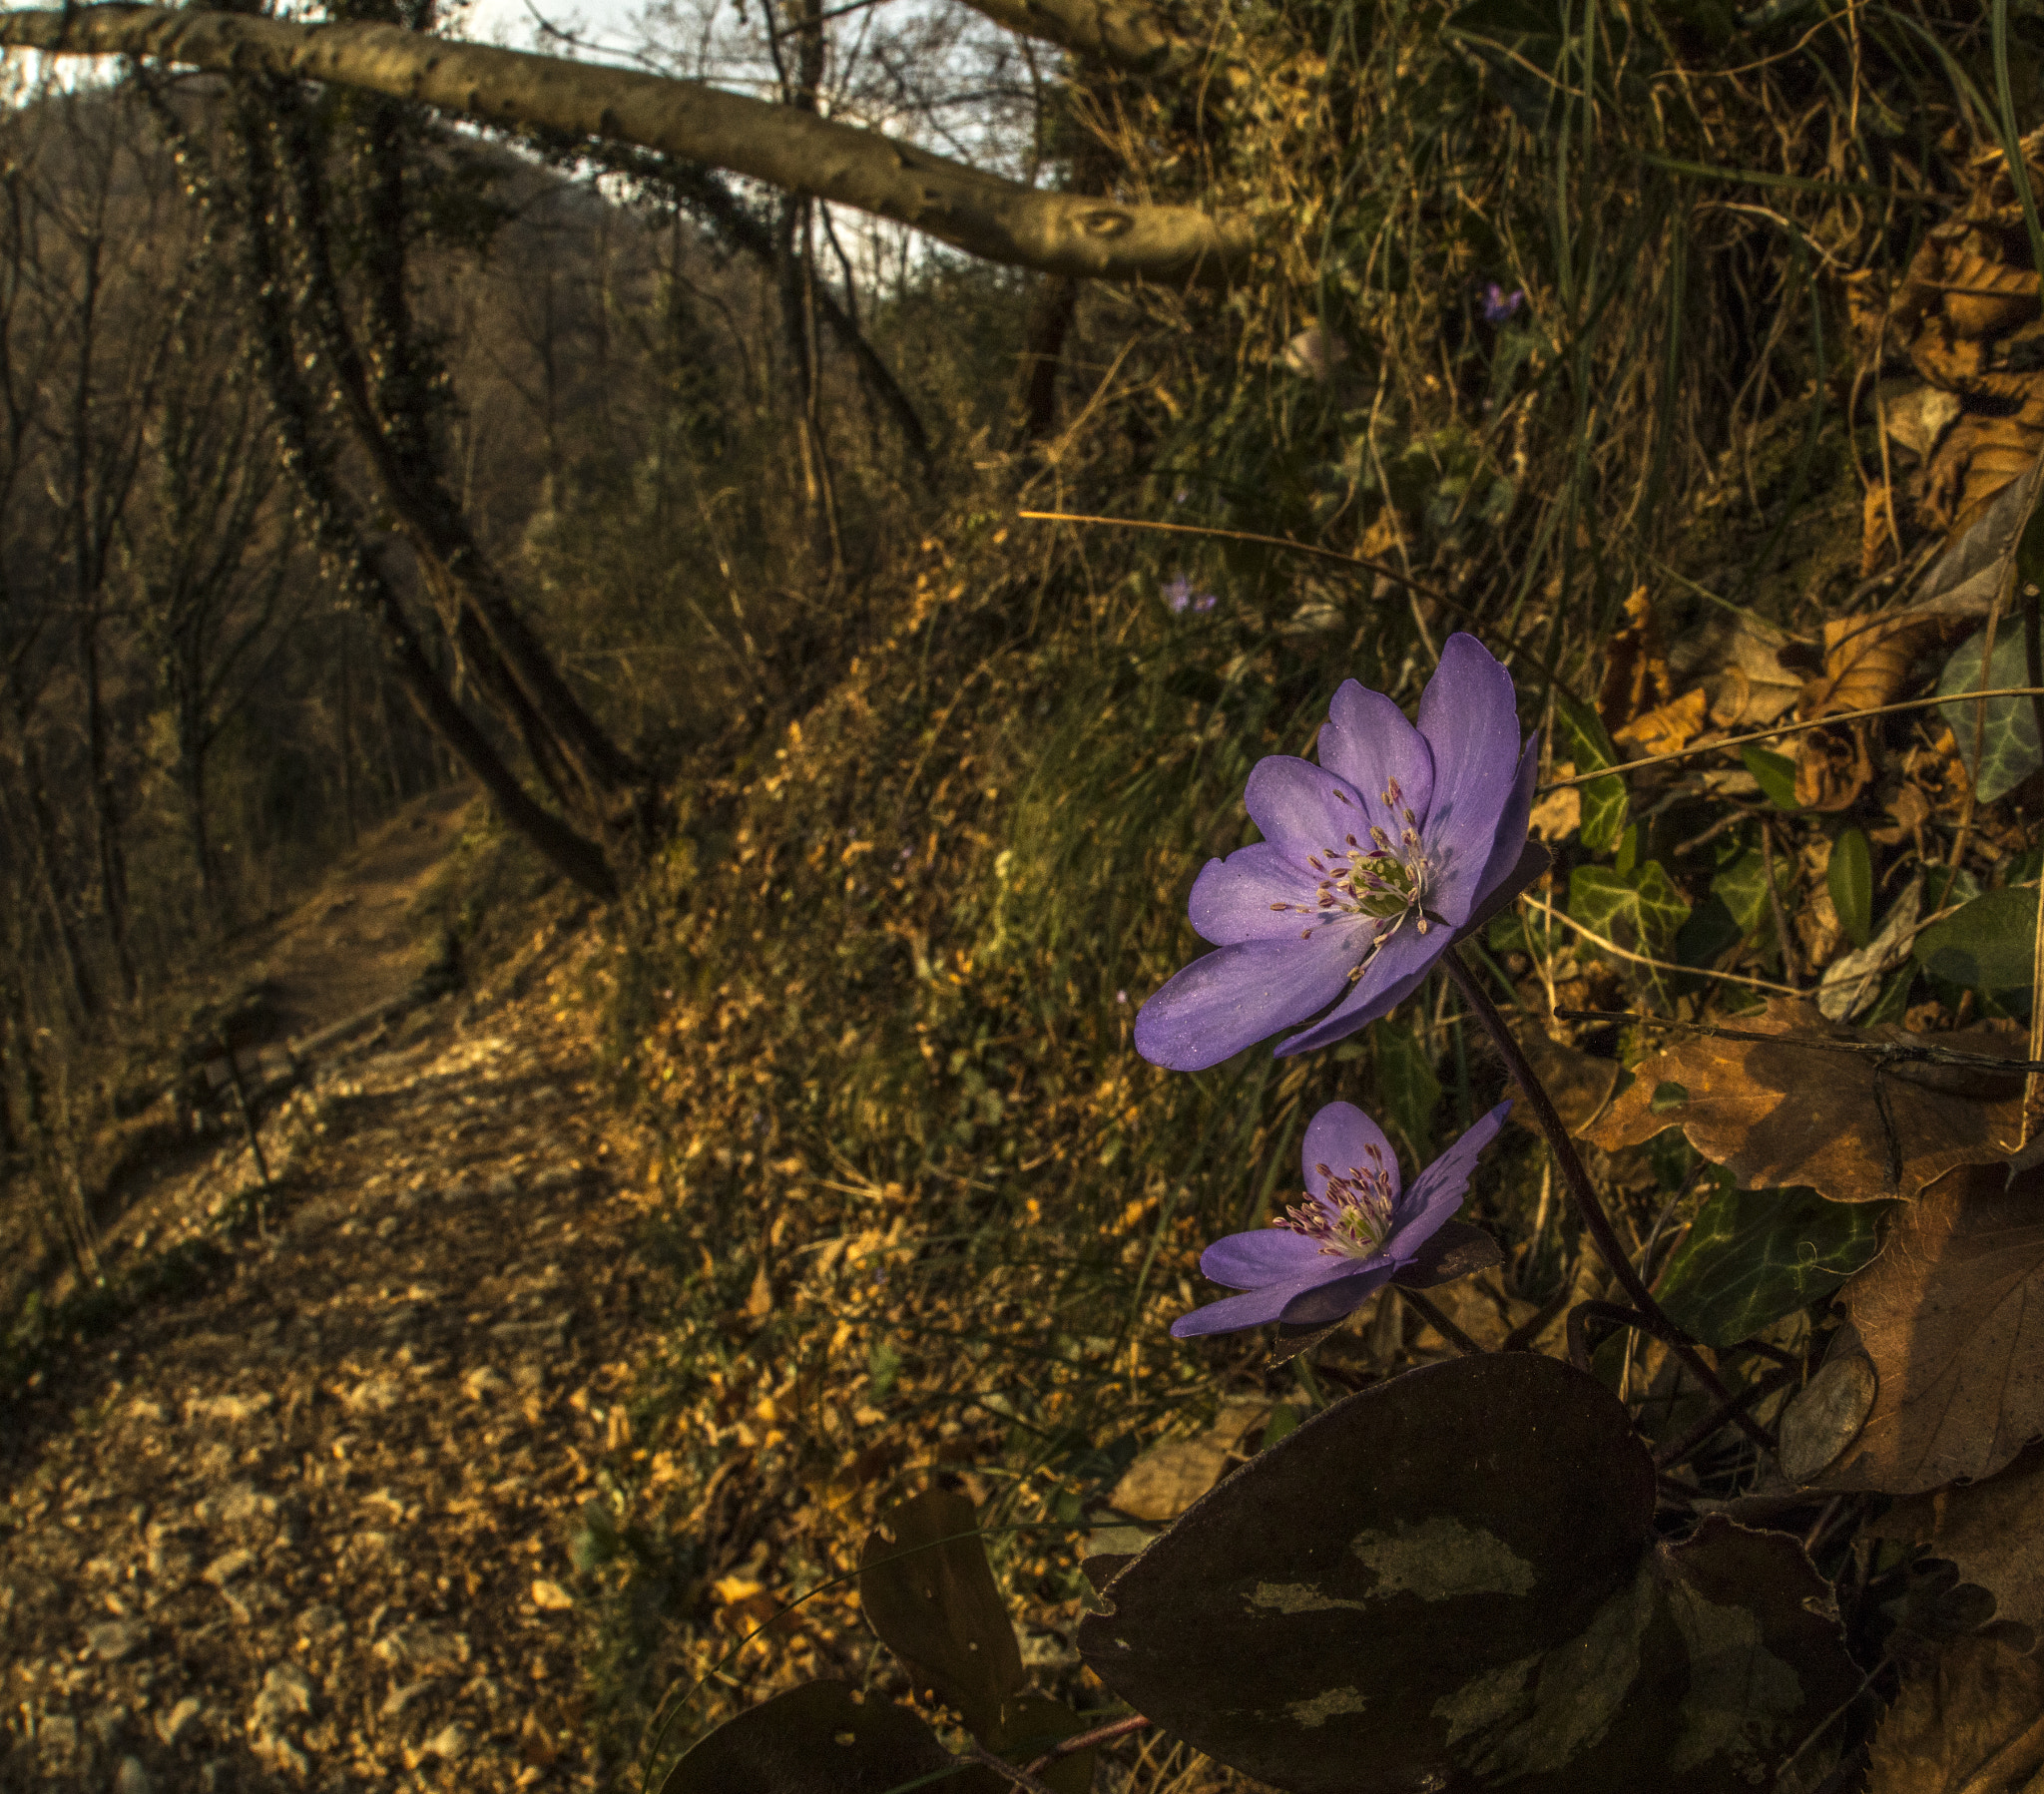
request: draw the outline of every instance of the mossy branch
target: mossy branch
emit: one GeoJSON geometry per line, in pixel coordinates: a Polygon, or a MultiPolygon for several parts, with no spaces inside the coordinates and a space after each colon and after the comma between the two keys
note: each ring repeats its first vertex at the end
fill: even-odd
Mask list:
{"type": "Polygon", "coordinates": [[[69,11],[22,11],[0,14],[0,46],[58,55],[122,55],[228,74],[259,74],[363,89],[407,99],[508,130],[531,129],[630,143],[899,222],[989,261],[1096,279],[1217,282],[1242,266],[1252,247],[1248,224],[1183,207],[1134,205],[1034,190],[872,132],[689,81],[428,36],[383,24],[296,24],[243,14],[127,5],[89,5],[69,11]]]}
{"type": "Polygon", "coordinates": [[[969,6],[1014,33],[1057,45],[1081,58],[1130,73],[1153,76],[1182,66],[1192,59],[1193,47],[1176,34],[1156,10],[1138,0],[965,0],[969,6]]]}

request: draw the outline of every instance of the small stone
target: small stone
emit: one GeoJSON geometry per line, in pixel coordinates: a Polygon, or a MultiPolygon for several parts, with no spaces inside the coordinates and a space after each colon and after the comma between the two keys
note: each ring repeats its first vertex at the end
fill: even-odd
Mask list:
{"type": "Polygon", "coordinates": [[[280,1610],[287,1604],[284,1596],[270,1583],[259,1581],[251,1581],[223,1589],[223,1596],[238,1621],[245,1625],[252,1624],[280,1610]]]}
{"type": "Polygon", "coordinates": [[[266,1673],[254,1707],[252,1722],[256,1730],[272,1731],[284,1721],[306,1714],[311,1710],[313,1691],[311,1680],[305,1671],[295,1664],[283,1663],[272,1666],[266,1673]]]}
{"type": "Polygon", "coordinates": [[[237,1549],[224,1554],[210,1563],[202,1573],[203,1579],[219,1587],[224,1587],[237,1577],[247,1572],[255,1564],[254,1553],[246,1549],[237,1549]]]}
{"type": "Polygon", "coordinates": [[[457,1760],[469,1751],[473,1743],[473,1734],[467,1726],[458,1720],[449,1723],[422,1746],[422,1755],[438,1757],[450,1761],[457,1760]]]}
{"type": "Polygon", "coordinates": [[[457,1666],[468,1661],[470,1646],[467,1634],[438,1631],[420,1622],[411,1622],[395,1629],[376,1642],[373,1648],[377,1656],[394,1667],[403,1666],[423,1667],[428,1665],[457,1666]]]}
{"type": "Polygon", "coordinates": [[[147,1639],[147,1627],[130,1622],[114,1621],[88,1626],[85,1632],[87,1646],[97,1658],[109,1662],[121,1661],[135,1651],[147,1639]]]}
{"type": "MultiPolygon", "coordinates": [[[[278,1506],[276,1498],[258,1490],[252,1483],[242,1482],[217,1492],[196,1504],[195,1513],[201,1524],[208,1526],[241,1526],[275,1513],[278,1506]]],[[[271,1398],[265,1394],[258,1399],[263,1407],[270,1405],[271,1398]]]]}
{"type": "Polygon", "coordinates": [[[469,1371],[463,1379],[463,1390],[471,1400],[482,1400],[509,1389],[509,1381],[493,1367],[485,1365],[469,1371]]]}
{"type": "Polygon", "coordinates": [[[555,1581],[539,1578],[532,1583],[531,1596],[536,1605],[544,1610],[567,1610],[574,1606],[573,1597],[555,1581]]]}
{"type": "Polygon", "coordinates": [[[46,1714],[37,1729],[36,1738],[39,1753],[53,1764],[67,1762],[76,1754],[78,1743],[78,1729],[76,1720],[66,1714],[46,1714]]]}
{"type": "Polygon", "coordinates": [[[153,1782],[140,1759],[132,1755],[122,1757],[117,1770],[114,1785],[114,1794],[153,1794],[153,1782]]]}
{"type": "Polygon", "coordinates": [[[327,1602],[315,1602],[300,1614],[296,1623],[298,1636],[312,1643],[321,1643],[346,1630],[345,1619],[337,1607],[327,1602]]]}
{"type": "Polygon", "coordinates": [[[158,1736],[166,1746],[176,1746],[182,1737],[188,1733],[199,1720],[203,1710],[203,1704],[197,1697],[187,1696],[176,1703],[167,1715],[160,1715],[157,1721],[158,1736]]]}

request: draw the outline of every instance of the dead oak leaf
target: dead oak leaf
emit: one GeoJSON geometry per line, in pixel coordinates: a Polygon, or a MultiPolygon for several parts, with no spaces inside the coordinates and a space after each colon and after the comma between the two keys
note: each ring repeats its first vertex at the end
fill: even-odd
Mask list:
{"type": "MultiPolygon", "coordinates": [[[[1806,1001],[1777,997],[1759,1015],[1739,1018],[1739,1032],[1779,1037],[1757,1042],[1704,1035],[1682,1038],[1637,1066],[1634,1079],[1583,1134],[1606,1151],[1642,1144],[1670,1126],[1679,1126],[1698,1153],[1732,1170],[1742,1188],[1808,1186],[1833,1201],[1866,1201],[1914,1195],[1954,1166],[1999,1159],[2019,1128],[2020,1079],[2012,1076],[1986,1086],[1987,1075],[1898,1063],[1879,1071],[1873,1055],[1826,1050],[1826,1043],[1907,1045],[1919,1038],[1897,1028],[1857,1029],[1829,1023],[1806,1001]]],[[[2009,1058],[2022,1046],[2012,1037],[1978,1030],[1936,1037],[1939,1046],[2009,1058]]]]}
{"type": "Polygon", "coordinates": [[[2033,1743],[2027,1738],[2044,1708],[2044,1667],[1997,1638],[1965,1637],[1952,1641],[1929,1673],[1906,1681],[1875,1736],[1867,1767],[1867,1794],[1957,1794],[1977,1786],[1999,1794],[2019,1788],[2044,1758],[2044,1735],[2033,1743]]]}
{"type": "Polygon", "coordinates": [[[1995,1620],[2019,1622],[2044,1638],[2044,1445],[2027,1447],[2008,1467],[1986,1481],[1904,1498],[1863,1529],[1868,1536],[1921,1545],[1956,1566],[1962,1580],[1984,1588],[1996,1597],[1995,1620]]]}
{"type": "Polygon", "coordinates": [[[1877,707],[1897,699],[1905,684],[1913,662],[1948,626],[1944,618],[1906,610],[1876,615],[1827,620],[1823,626],[1823,667],[1804,686],[1798,706],[1806,718],[1877,707]]]}
{"type": "Polygon", "coordinates": [[[1639,714],[1612,734],[1615,746],[1634,748],[1647,755],[1676,751],[1689,744],[1705,726],[1709,697],[1707,690],[1700,686],[1677,698],[1639,714]]]}
{"type": "Polygon", "coordinates": [[[1873,1405],[1858,1436],[1813,1486],[1833,1491],[1859,1490],[1898,1495],[1918,1494],[1958,1480],[1991,1478],[2044,1432],[2044,1174],[2031,1170],[2008,1182],[2003,1164],[1964,1164],[1939,1180],[1897,1214],[1884,1253],[1837,1292],[1878,1377],[1873,1405]]]}

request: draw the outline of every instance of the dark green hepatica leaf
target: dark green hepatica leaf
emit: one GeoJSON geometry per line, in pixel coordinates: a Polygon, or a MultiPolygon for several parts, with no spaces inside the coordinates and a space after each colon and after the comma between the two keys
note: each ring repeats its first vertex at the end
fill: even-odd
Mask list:
{"type": "Polygon", "coordinates": [[[663,1782],[661,1794],[883,1794],[907,1784],[919,1784],[937,1794],[962,1794],[994,1785],[986,1771],[964,1764],[943,1749],[915,1714],[875,1696],[858,1703],[850,1686],[833,1680],[807,1683],[747,1710],[702,1740],[677,1763],[663,1782]]]}
{"type": "Polygon", "coordinates": [[[1594,1380],[1551,1358],[1515,1353],[1469,1357],[1413,1372],[1334,1404],[1227,1479],[1105,1585],[1106,1611],[1083,1622],[1080,1650],[1108,1686],[1146,1715],[1227,1764],[1293,1794],[1462,1794],[1507,1786],[1517,1794],[1740,1794],[1762,1785],[1857,1684],[1822,1583],[1793,1540],[1713,1521],[1683,1547],[1655,1546],[1653,1468],[1621,1405],[1594,1380]]]}
{"type": "Polygon", "coordinates": [[[978,1536],[975,1505],[962,1495],[934,1489],[886,1512],[868,1537],[862,1554],[858,1581],[862,1609],[875,1632],[900,1657],[919,1687],[929,1687],[959,1711],[974,1734],[984,1740],[996,1734],[1005,1700],[1020,1690],[1026,1679],[1014,1630],[978,1536]]]}
{"type": "Polygon", "coordinates": [[[1975,989],[2026,1009],[2032,980],[2038,887],[2026,884],[1988,892],[1967,903],[1955,913],[1921,930],[1914,943],[1915,958],[1933,977],[1959,987],[1975,989]]]}
{"type": "Polygon", "coordinates": [[[1832,1203],[1808,1188],[1731,1189],[1711,1196],[1672,1257],[1655,1292],[1670,1317],[1705,1343],[1718,1348],[1743,1340],[1831,1291],[1878,1253],[1878,1225],[1885,1203],[1832,1203]]]}

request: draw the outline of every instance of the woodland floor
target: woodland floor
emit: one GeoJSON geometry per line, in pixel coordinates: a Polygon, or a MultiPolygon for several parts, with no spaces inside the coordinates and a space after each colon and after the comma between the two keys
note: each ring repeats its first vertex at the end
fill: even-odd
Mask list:
{"type": "MultiPolygon", "coordinates": [[[[274,1183],[254,1213],[250,1154],[234,1135],[145,1194],[117,1231],[130,1263],[198,1238],[211,1244],[185,1287],[153,1296],[47,1366],[0,1420],[0,1788],[166,1790],[595,1787],[599,1777],[577,1709],[583,1630],[568,1548],[570,1521],[607,1454],[630,1450],[618,1397],[647,1346],[632,1238],[642,1219],[628,1147],[606,1137],[587,1017],[568,997],[586,939],[560,911],[478,990],[434,1003],[322,1065],[262,1130],[274,1183]]],[[[454,837],[458,806],[427,800],[269,937],[262,956],[307,1028],[369,1001],[411,973],[410,901],[454,837]]]]}

